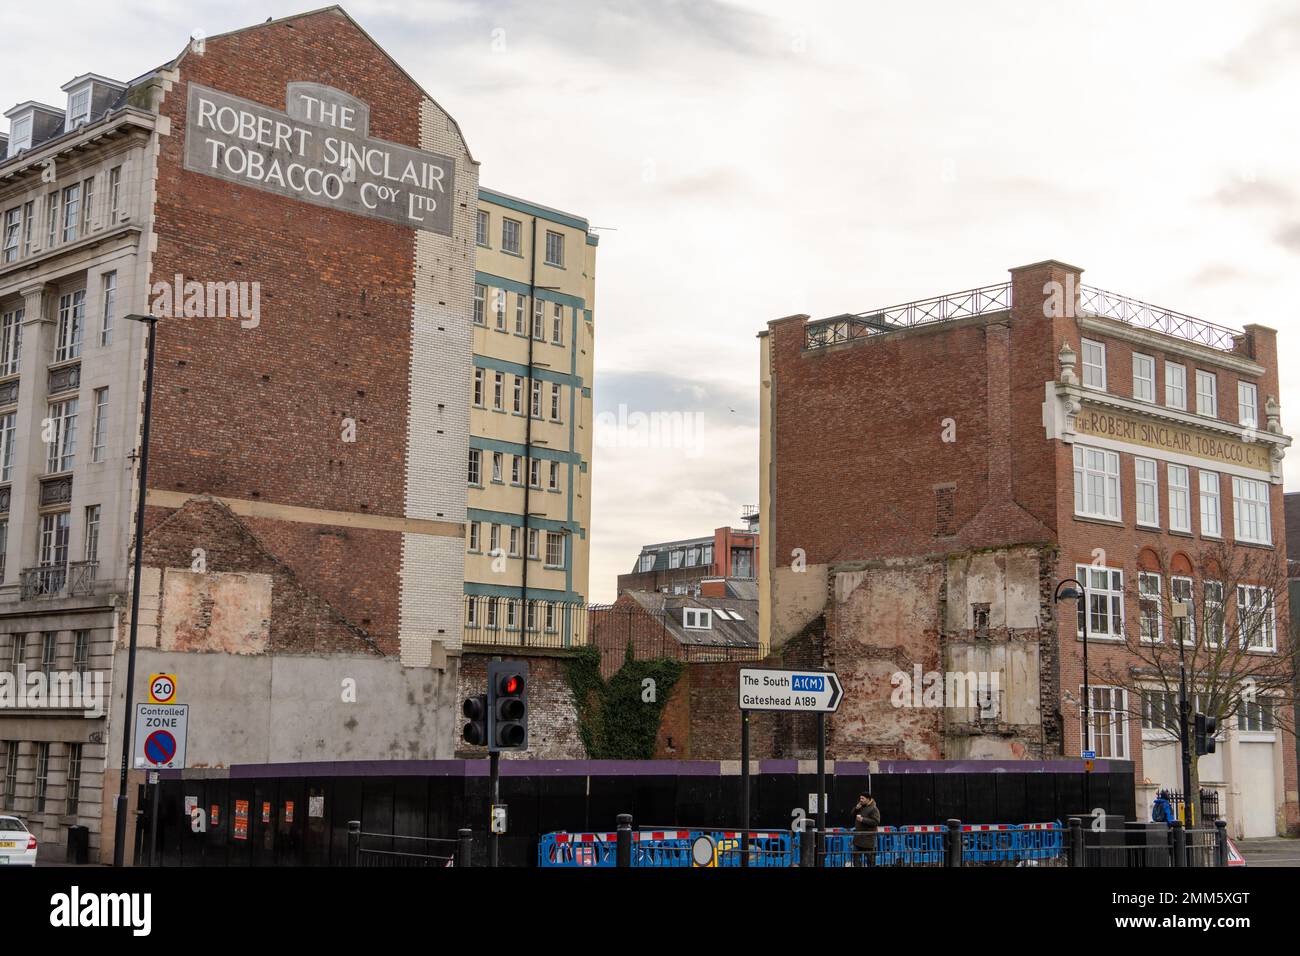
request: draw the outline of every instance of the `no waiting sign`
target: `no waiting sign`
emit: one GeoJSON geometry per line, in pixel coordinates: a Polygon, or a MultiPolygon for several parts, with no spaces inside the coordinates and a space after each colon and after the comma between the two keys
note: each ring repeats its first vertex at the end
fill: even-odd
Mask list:
{"type": "Polygon", "coordinates": [[[140,703],[137,708],[134,742],[134,767],[138,769],[178,769],[185,768],[188,712],[188,705],[180,704],[163,705],[140,703]]]}

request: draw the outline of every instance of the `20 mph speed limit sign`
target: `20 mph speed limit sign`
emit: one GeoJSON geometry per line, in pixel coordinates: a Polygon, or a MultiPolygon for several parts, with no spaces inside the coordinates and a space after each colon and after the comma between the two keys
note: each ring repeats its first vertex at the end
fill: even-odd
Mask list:
{"type": "Polygon", "coordinates": [[[174,703],[177,691],[176,674],[157,673],[149,676],[149,702],[156,704],[169,704],[174,703]]]}

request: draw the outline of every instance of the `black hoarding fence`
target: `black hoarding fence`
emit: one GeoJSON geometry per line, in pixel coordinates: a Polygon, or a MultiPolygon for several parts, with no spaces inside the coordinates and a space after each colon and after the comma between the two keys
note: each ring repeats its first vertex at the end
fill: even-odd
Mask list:
{"type": "MultiPolygon", "coordinates": [[[[163,777],[159,846],[163,866],[348,866],[350,821],[359,821],[361,833],[376,835],[363,846],[440,856],[448,851],[382,842],[397,837],[452,839],[463,829],[473,830],[470,854],[473,867],[486,864],[489,791],[485,759],[418,764],[399,761],[375,765],[277,765],[237,768],[220,777],[207,770],[186,778],[163,777]],[[195,830],[193,810],[201,809],[202,830],[195,830]]],[[[537,761],[535,770],[516,760],[501,778],[501,800],[509,807],[510,831],[499,838],[502,866],[536,866],[540,838],[549,833],[611,831],[618,815],[631,811],[639,818],[678,828],[676,821],[713,831],[735,831],[741,803],[740,776],[721,773],[717,764],[646,761],[537,761]]],[[[869,773],[842,764],[827,776],[828,825],[849,826],[849,812],[864,785],[869,785],[889,826],[924,825],[953,818],[987,823],[1066,820],[1084,807],[1082,772],[983,772],[869,773]]],[[[817,788],[815,773],[800,773],[792,760],[788,772],[756,772],[751,779],[751,830],[787,831],[806,808],[817,788]]],[[[1117,770],[1091,773],[1091,804],[1129,821],[1134,817],[1134,779],[1127,763],[1117,770]]]]}
{"type": "Polygon", "coordinates": [[[461,829],[456,838],[421,837],[363,831],[359,819],[348,822],[348,865],[354,867],[380,867],[391,868],[471,866],[473,837],[470,829],[461,829]]]}
{"type": "Polygon", "coordinates": [[[738,643],[723,636],[708,635],[690,643],[679,639],[670,628],[673,611],[665,609],[652,610],[632,601],[610,605],[599,605],[531,600],[525,603],[518,597],[467,595],[464,600],[464,644],[471,648],[517,648],[566,649],[597,645],[602,655],[602,676],[609,678],[623,663],[630,651],[633,660],[667,658],[689,662],[759,661],[758,644],[738,643]]]}

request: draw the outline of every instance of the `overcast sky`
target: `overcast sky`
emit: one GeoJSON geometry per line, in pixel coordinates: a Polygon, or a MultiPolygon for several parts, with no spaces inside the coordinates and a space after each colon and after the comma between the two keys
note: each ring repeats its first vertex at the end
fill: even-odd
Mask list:
{"type": "MultiPolygon", "coordinates": [[[[615,440],[595,452],[591,596],[607,600],[643,542],[699,535],[739,520],[740,508],[757,501],[757,333],[770,318],[798,312],[824,317],[1005,280],[1007,267],[1052,257],[1083,266],[1089,283],[1228,325],[1260,322],[1282,332],[1282,422],[1294,434],[1299,420],[1300,157],[1300,10],[1291,3],[1126,2],[724,3],[714,0],[597,0],[561,3],[358,0],[345,7],[460,123],[488,186],[585,216],[601,231],[597,294],[596,411],[699,413],[678,449],[635,449],[615,440]]],[[[128,79],[174,56],[195,28],[211,35],[314,7],[233,1],[186,3],[48,2],[7,6],[0,46],[9,104],[32,98],[62,104],[61,83],[84,71],[128,79]]],[[[1287,489],[1300,489],[1300,455],[1287,460],[1287,489]]]]}

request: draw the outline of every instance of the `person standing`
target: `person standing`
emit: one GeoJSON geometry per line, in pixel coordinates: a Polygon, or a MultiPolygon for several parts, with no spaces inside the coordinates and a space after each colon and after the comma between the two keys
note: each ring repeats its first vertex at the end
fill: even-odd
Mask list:
{"type": "Polygon", "coordinates": [[[859,866],[875,866],[875,855],[877,840],[877,831],[881,823],[881,812],[870,792],[862,792],[852,812],[854,835],[853,840],[854,856],[859,866]]]}

